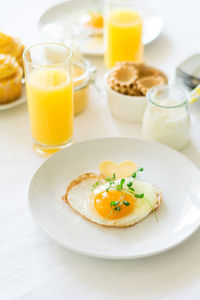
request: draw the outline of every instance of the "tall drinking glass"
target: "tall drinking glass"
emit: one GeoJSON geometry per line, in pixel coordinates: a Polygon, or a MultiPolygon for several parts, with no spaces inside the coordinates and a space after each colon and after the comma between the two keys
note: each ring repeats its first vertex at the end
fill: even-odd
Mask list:
{"type": "Polygon", "coordinates": [[[72,50],[63,44],[55,43],[40,43],[42,44],[37,44],[25,50],[23,58],[24,60],[26,83],[27,97],[30,121],[33,139],[34,139],[34,148],[38,153],[45,154],[50,154],[68,145],[72,142],[73,130],[73,104],[72,73],[72,50]]]}
{"type": "Polygon", "coordinates": [[[114,66],[116,62],[127,61],[131,61],[138,62],[142,61],[143,57],[142,32],[142,20],[141,16],[139,12],[139,2],[136,0],[105,0],[105,42],[105,63],[107,68],[110,68],[114,66]]]}

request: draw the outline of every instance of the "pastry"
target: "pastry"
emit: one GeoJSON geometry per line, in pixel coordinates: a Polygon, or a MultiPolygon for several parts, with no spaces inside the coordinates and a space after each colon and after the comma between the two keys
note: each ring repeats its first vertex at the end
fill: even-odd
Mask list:
{"type": "Polygon", "coordinates": [[[124,94],[130,94],[135,95],[135,83],[138,77],[138,72],[135,67],[126,65],[128,66],[124,66],[116,68],[111,74],[108,79],[109,86],[114,90],[117,92],[124,94]]]}
{"type": "Polygon", "coordinates": [[[115,65],[122,67],[127,66],[131,66],[138,70],[138,77],[140,78],[150,76],[156,76],[160,75],[163,76],[164,74],[164,73],[157,69],[157,68],[145,65],[144,63],[141,63],[129,61],[123,61],[125,62],[120,62],[115,65]]]}
{"type": "Polygon", "coordinates": [[[22,84],[21,82],[23,74],[23,70],[22,69],[15,58],[15,57],[12,56],[7,54],[0,54],[0,104],[11,102],[15,100],[20,97],[22,89],[22,84]]]}
{"type": "Polygon", "coordinates": [[[125,95],[134,96],[145,96],[148,89],[156,85],[165,84],[167,83],[167,78],[165,74],[157,68],[148,66],[143,63],[138,63],[130,61],[126,61],[122,62],[118,62],[112,73],[108,76],[108,83],[111,89],[115,90],[117,92],[125,95]]]}
{"type": "Polygon", "coordinates": [[[150,88],[157,85],[161,85],[166,83],[164,78],[158,75],[159,76],[150,76],[142,77],[142,78],[137,80],[136,83],[136,85],[139,91],[144,95],[146,95],[147,92],[149,88],[150,88]]]}
{"type": "Polygon", "coordinates": [[[24,45],[21,43],[20,39],[9,36],[1,32],[0,33],[0,54],[8,54],[15,57],[20,66],[23,68],[23,57],[22,57],[24,49],[25,49],[24,45]]]}

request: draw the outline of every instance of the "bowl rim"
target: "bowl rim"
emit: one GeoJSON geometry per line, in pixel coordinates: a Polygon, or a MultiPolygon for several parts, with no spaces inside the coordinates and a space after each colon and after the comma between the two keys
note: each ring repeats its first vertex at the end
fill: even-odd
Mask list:
{"type": "MultiPolygon", "coordinates": [[[[128,101],[132,101],[133,99],[137,100],[135,99],[139,99],[143,100],[146,99],[147,101],[147,97],[145,96],[135,96],[125,95],[117,92],[112,89],[109,85],[107,80],[109,75],[111,74],[113,70],[117,69],[116,65],[115,67],[111,68],[112,69],[107,70],[104,76],[104,79],[107,89],[114,94],[120,95],[122,97],[128,101]]],[[[169,84],[169,75],[168,75],[163,71],[156,67],[156,69],[157,69],[165,75],[168,82],[167,84],[169,84]]],[[[152,67],[151,65],[148,67],[152,67]]]]}

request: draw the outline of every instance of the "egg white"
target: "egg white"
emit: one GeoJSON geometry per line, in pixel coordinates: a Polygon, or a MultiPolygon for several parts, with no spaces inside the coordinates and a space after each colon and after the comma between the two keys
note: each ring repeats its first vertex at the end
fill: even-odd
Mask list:
{"type": "MultiPolygon", "coordinates": [[[[95,178],[88,178],[82,181],[78,184],[73,186],[68,193],[68,202],[72,208],[73,208],[81,215],[91,221],[101,225],[108,226],[123,227],[132,225],[140,221],[146,217],[151,211],[157,207],[158,203],[158,191],[153,184],[147,182],[134,179],[132,177],[125,180],[124,188],[128,188],[126,183],[132,182],[132,186],[135,190],[135,193],[140,194],[144,193],[144,198],[136,198],[136,204],[132,212],[125,216],[118,219],[112,220],[109,219],[105,220],[102,217],[96,210],[94,206],[94,200],[95,196],[101,192],[105,191],[110,184],[104,181],[102,182],[92,191],[92,186],[96,183],[97,179],[95,178]]],[[[120,183],[120,180],[116,180],[115,185],[120,183]]]]}

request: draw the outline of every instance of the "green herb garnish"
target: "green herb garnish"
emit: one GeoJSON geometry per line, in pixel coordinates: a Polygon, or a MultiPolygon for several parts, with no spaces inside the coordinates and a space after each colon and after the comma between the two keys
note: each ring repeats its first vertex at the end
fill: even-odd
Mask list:
{"type": "Polygon", "coordinates": [[[123,201],[123,203],[125,206],[129,206],[131,204],[127,201],[123,201]]]}
{"type": "Polygon", "coordinates": [[[120,183],[121,189],[123,189],[123,186],[125,182],[125,181],[124,177],[123,180],[122,178],[120,183]]]}
{"type": "MultiPolygon", "coordinates": [[[[114,173],[113,176],[105,179],[105,181],[109,183],[109,185],[106,189],[107,193],[110,189],[120,191],[121,193],[121,197],[120,197],[119,201],[112,201],[110,202],[111,210],[104,220],[102,220],[101,223],[105,221],[110,217],[113,212],[117,213],[117,212],[121,211],[122,207],[122,205],[128,206],[130,205],[129,201],[124,200],[124,199],[127,193],[128,194],[132,195],[136,198],[140,199],[144,199],[149,205],[158,223],[158,218],[153,207],[151,203],[144,195],[144,193],[139,194],[135,193],[135,189],[132,187],[133,183],[132,181],[131,181],[126,184],[127,188],[125,187],[124,186],[125,182],[125,178],[122,178],[119,184],[115,184],[116,175],[114,173]],[[122,193],[123,191],[124,193],[123,195],[122,193]]],[[[132,178],[136,179],[137,173],[137,172],[141,172],[145,169],[139,168],[137,171],[132,174],[132,178]]],[[[100,183],[100,181],[97,181],[92,187],[92,192],[100,183]]]]}
{"type": "Polygon", "coordinates": [[[135,194],[135,197],[138,198],[144,198],[144,193],[140,194],[135,194]]]}
{"type": "Polygon", "coordinates": [[[135,189],[131,187],[128,189],[134,192],[135,190],[135,189]]]}
{"type": "MultiPolygon", "coordinates": [[[[144,193],[140,193],[142,194],[135,193],[135,189],[132,187],[133,183],[132,181],[131,181],[126,184],[127,188],[127,190],[124,186],[125,182],[125,178],[122,178],[119,184],[114,185],[116,183],[112,181],[116,178],[115,174],[113,174],[113,177],[109,178],[106,179],[107,182],[112,183],[112,187],[107,188],[106,191],[107,191],[111,188],[113,189],[121,192],[121,196],[119,201],[111,201],[110,206],[111,204],[112,209],[108,215],[102,222],[103,222],[108,219],[113,212],[114,211],[116,211],[116,213],[120,211],[122,207],[122,205],[128,206],[130,205],[129,201],[124,200],[125,196],[127,193],[134,196],[136,198],[140,199],[144,199],[149,205],[158,223],[158,218],[153,207],[151,203],[144,195],[144,193]],[[122,191],[124,191],[124,195],[122,195],[122,191]]],[[[137,171],[132,174],[132,178],[134,178],[135,179],[137,175],[137,172],[141,172],[145,169],[142,168],[139,168],[137,171]]]]}
{"type": "Polygon", "coordinates": [[[121,206],[118,206],[114,208],[114,210],[119,211],[121,210],[121,206]]]}
{"type": "Polygon", "coordinates": [[[109,182],[110,185],[114,184],[114,181],[116,178],[115,172],[112,177],[109,177],[105,179],[105,181],[109,182]]]}
{"type": "Polygon", "coordinates": [[[100,183],[100,181],[95,182],[92,186],[92,190],[91,188],[92,192],[100,183]]]}
{"type": "Polygon", "coordinates": [[[132,189],[132,184],[134,183],[130,182],[126,184],[128,185],[127,186],[129,190],[134,191],[136,190],[133,188],[132,189]]]}
{"type": "Polygon", "coordinates": [[[137,174],[137,172],[142,172],[144,170],[142,166],[141,168],[137,169],[138,170],[131,175],[133,176],[131,177],[136,178],[137,174]]]}
{"type": "Polygon", "coordinates": [[[119,204],[119,201],[111,201],[110,205],[111,207],[116,206],[119,204]]]}
{"type": "Polygon", "coordinates": [[[137,174],[135,171],[132,175],[133,178],[136,178],[137,174]]]}
{"type": "Polygon", "coordinates": [[[119,184],[115,186],[115,187],[117,191],[121,191],[121,185],[119,184]]]}

